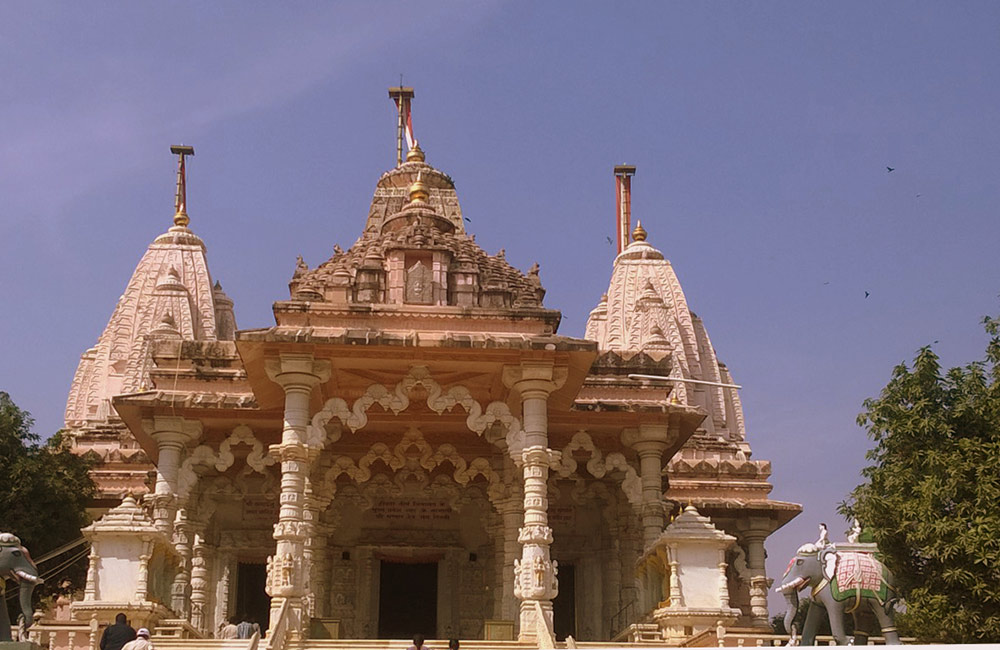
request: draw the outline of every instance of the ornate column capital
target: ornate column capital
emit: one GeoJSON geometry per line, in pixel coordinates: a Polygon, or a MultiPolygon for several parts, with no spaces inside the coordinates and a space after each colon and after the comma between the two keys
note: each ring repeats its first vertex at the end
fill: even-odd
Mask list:
{"type": "Polygon", "coordinates": [[[538,361],[524,361],[519,365],[504,366],[502,377],[505,386],[518,391],[523,395],[527,393],[542,393],[546,396],[564,385],[568,375],[568,368],[554,365],[552,360],[540,360],[538,361]]]}
{"type": "Polygon", "coordinates": [[[158,415],[142,420],[142,429],[155,440],[159,448],[170,447],[180,448],[201,437],[203,431],[203,427],[200,421],[177,416],[165,416],[158,415]]]}
{"type": "Polygon", "coordinates": [[[278,358],[266,359],[265,368],[269,378],[287,391],[292,389],[309,390],[329,379],[331,375],[331,365],[329,361],[316,360],[312,354],[283,354],[278,358]]]}
{"type": "Polygon", "coordinates": [[[740,531],[738,534],[741,539],[747,544],[762,544],[770,534],[770,531],[765,529],[751,528],[751,529],[740,531]]]}
{"type": "Polygon", "coordinates": [[[304,463],[305,468],[309,466],[319,457],[320,449],[314,447],[310,447],[301,442],[284,442],[268,446],[268,455],[280,463],[293,462],[304,463]]]}
{"type": "Polygon", "coordinates": [[[624,445],[635,449],[641,454],[643,449],[650,450],[659,448],[661,453],[675,440],[676,434],[672,427],[666,422],[652,422],[650,423],[640,423],[637,428],[627,428],[622,431],[621,440],[624,445]]]}

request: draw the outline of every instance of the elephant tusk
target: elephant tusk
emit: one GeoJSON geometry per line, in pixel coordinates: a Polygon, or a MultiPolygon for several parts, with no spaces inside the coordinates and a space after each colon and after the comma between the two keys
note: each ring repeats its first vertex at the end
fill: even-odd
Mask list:
{"type": "Polygon", "coordinates": [[[44,582],[40,577],[31,575],[23,571],[19,570],[14,570],[13,572],[16,577],[20,580],[24,580],[30,582],[34,584],[40,584],[44,582]]]}
{"type": "Polygon", "coordinates": [[[804,577],[800,577],[793,581],[779,586],[775,588],[775,592],[779,593],[783,593],[790,590],[799,590],[808,583],[808,579],[804,577]]]}

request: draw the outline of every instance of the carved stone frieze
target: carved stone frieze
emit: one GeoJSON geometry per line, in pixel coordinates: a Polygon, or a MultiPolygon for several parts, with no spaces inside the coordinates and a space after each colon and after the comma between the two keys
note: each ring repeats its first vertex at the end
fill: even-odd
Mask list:
{"type": "Polygon", "coordinates": [[[308,428],[307,437],[311,444],[321,447],[340,438],[339,430],[327,433],[327,425],[335,417],[352,431],[357,431],[367,424],[367,410],[376,403],[386,410],[397,414],[409,407],[409,393],[419,385],[427,391],[427,406],[439,415],[460,405],[468,414],[466,422],[469,429],[497,444],[500,439],[510,448],[511,443],[523,438],[520,420],[512,414],[506,403],[498,401],[489,403],[485,409],[474,399],[466,387],[459,385],[444,389],[432,378],[426,366],[411,366],[407,375],[391,389],[381,384],[372,384],[350,407],[344,399],[335,397],[327,400],[322,409],[313,416],[308,428]],[[503,438],[496,434],[486,434],[496,424],[503,429],[503,438]]]}
{"type": "Polygon", "coordinates": [[[228,437],[221,443],[218,451],[214,451],[209,445],[200,445],[190,452],[178,471],[178,496],[183,500],[188,498],[199,477],[204,475],[212,467],[218,472],[224,472],[234,464],[235,458],[232,452],[232,448],[239,445],[251,446],[251,450],[246,458],[247,466],[260,474],[264,474],[267,467],[275,463],[275,459],[266,454],[263,445],[255,436],[253,431],[249,426],[240,424],[236,426],[228,437]]]}

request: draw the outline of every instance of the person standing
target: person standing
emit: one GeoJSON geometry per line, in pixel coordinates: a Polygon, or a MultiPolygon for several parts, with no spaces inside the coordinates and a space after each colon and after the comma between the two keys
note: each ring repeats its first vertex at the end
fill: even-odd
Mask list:
{"type": "Polygon", "coordinates": [[[144,627],[136,631],[137,636],[134,640],[127,643],[122,647],[122,650],[153,650],[153,646],[150,640],[150,631],[144,627]]]}
{"type": "Polygon", "coordinates": [[[248,617],[249,616],[243,615],[237,626],[237,638],[242,639],[249,639],[253,632],[253,626],[248,617]]]}
{"type": "Polygon", "coordinates": [[[425,644],[424,646],[425,639],[423,635],[418,633],[413,636],[413,644],[406,650],[430,650],[425,644]]]}
{"type": "Polygon", "coordinates": [[[118,613],[115,619],[115,623],[104,629],[100,643],[100,650],[122,650],[123,646],[136,638],[137,634],[135,630],[128,624],[126,615],[123,613],[118,613]]]}
{"type": "Polygon", "coordinates": [[[229,619],[227,626],[226,624],[222,629],[219,638],[224,639],[238,639],[238,628],[237,624],[239,620],[234,616],[229,619]]]}

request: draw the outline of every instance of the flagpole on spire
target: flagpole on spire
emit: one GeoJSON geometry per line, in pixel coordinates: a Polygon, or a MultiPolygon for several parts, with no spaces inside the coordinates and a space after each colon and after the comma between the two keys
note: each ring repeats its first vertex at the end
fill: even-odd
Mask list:
{"type": "Polygon", "coordinates": [[[175,226],[186,227],[190,221],[186,211],[186,181],[185,156],[194,156],[194,150],[193,146],[178,145],[171,145],[171,152],[178,156],[177,188],[175,198],[175,214],[173,219],[175,226]]]}
{"type": "Polygon", "coordinates": [[[395,102],[397,109],[397,167],[403,163],[403,146],[404,136],[407,143],[407,150],[412,149],[414,144],[413,130],[411,112],[411,101],[414,96],[414,91],[412,87],[406,87],[400,86],[388,88],[389,97],[395,102]]]}
{"type": "Polygon", "coordinates": [[[631,229],[630,225],[631,217],[631,191],[630,186],[631,176],[635,174],[636,166],[624,165],[614,166],[614,172],[616,179],[616,218],[618,251],[619,255],[628,245],[631,229]]]}

